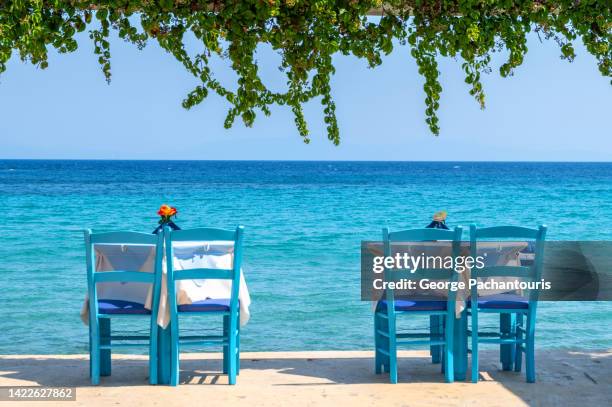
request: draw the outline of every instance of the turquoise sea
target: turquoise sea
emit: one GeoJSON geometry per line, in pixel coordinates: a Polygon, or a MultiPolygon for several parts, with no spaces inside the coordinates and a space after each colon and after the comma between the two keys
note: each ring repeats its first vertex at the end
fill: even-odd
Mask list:
{"type": "MultiPolygon", "coordinates": [[[[612,163],[345,162],[43,161],[0,160],[0,199],[2,203],[2,243],[0,247],[0,354],[79,353],[87,352],[87,330],[78,317],[86,287],[82,230],[128,229],[149,232],[156,226],[158,205],[166,202],[179,208],[178,224],[182,227],[212,226],[231,227],[239,223],[246,226],[244,270],[252,298],[251,321],[242,332],[242,349],[248,350],[372,349],[372,317],[370,304],[360,301],[360,240],[379,239],[383,225],[395,229],[426,226],[435,210],[448,210],[448,225],[487,225],[510,224],[533,226],[545,222],[549,227],[549,240],[612,240],[612,163]]],[[[543,303],[539,309],[536,341],[538,347],[612,348],[612,303],[567,303],[543,303]]],[[[209,329],[211,320],[188,324],[188,329],[209,329]]],[[[410,322],[409,329],[427,325],[424,321],[410,322]]]]}

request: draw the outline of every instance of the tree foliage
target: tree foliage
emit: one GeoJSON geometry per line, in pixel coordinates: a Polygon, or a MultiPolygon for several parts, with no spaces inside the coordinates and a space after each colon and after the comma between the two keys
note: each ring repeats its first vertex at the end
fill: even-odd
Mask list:
{"type": "Polygon", "coordinates": [[[383,55],[391,53],[398,44],[406,45],[415,60],[424,79],[426,121],[433,134],[440,134],[437,113],[442,88],[439,81],[438,59],[442,57],[453,57],[462,64],[470,93],[483,108],[486,100],[480,76],[491,70],[492,53],[507,52],[507,60],[498,69],[502,77],[509,76],[523,62],[527,49],[527,34],[534,29],[543,40],[552,39],[558,43],[562,58],[571,61],[575,56],[573,41],[579,38],[595,58],[602,75],[610,77],[612,71],[610,42],[612,27],[610,0],[517,0],[436,0],[304,0],[112,0],[95,2],[76,0],[0,0],[0,74],[13,54],[43,69],[47,68],[49,47],[55,47],[61,54],[77,50],[76,34],[87,29],[106,80],[111,80],[110,32],[115,30],[119,37],[141,48],[153,38],[195,77],[199,84],[184,99],[183,106],[188,109],[201,103],[211,91],[226,99],[230,106],[225,122],[228,129],[239,116],[248,127],[252,125],[258,112],[269,116],[271,105],[286,105],[292,109],[299,134],[308,142],[309,133],[303,112],[303,104],[317,98],[323,106],[328,139],[337,145],[340,139],[330,81],[334,72],[333,55],[339,53],[365,59],[371,68],[381,64],[383,55]],[[260,79],[256,57],[258,44],[268,44],[281,55],[280,69],[286,77],[287,88],[280,93],[268,89],[260,79]],[[217,80],[209,62],[214,54],[228,60],[238,77],[237,84],[228,87],[217,80]],[[202,48],[196,53],[186,51],[185,36],[193,33],[202,48]],[[380,19],[367,18],[373,9],[381,15],[380,19]]]}

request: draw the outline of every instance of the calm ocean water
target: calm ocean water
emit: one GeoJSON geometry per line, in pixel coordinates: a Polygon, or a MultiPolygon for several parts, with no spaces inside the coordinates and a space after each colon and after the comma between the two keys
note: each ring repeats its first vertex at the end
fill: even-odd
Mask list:
{"type": "MultiPolygon", "coordinates": [[[[88,331],[78,318],[86,287],[82,229],[128,229],[149,232],[157,225],[156,210],[161,203],[171,203],[180,209],[178,224],[185,228],[203,226],[232,227],[239,223],[246,226],[245,273],[252,297],[251,320],[242,332],[243,350],[366,349],[373,347],[371,306],[359,300],[359,241],[378,238],[384,224],[393,229],[426,226],[435,210],[448,210],[448,225],[477,223],[481,225],[511,224],[533,226],[545,222],[549,227],[548,239],[587,240],[612,240],[612,164],[558,163],[233,162],[123,161],[28,161],[0,160],[0,196],[3,208],[3,230],[0,248],[0,354],[21,353],[86,353],[88,331]]],[[[537,347],[612,348],[612,303],[543,303],[539,309],[537,329],[537,347]]],[[[208,321],[187,328],[209,328],[208,321]]],[[[416,321],[411,327],[426,326],[425,321],[416,321]]]]}

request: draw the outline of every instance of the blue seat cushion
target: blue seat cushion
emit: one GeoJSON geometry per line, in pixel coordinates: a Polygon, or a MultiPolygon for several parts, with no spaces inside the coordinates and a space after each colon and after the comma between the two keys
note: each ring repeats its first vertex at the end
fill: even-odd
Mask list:
{"type": "MultiPolygon", "coordinates": [[[[405,300],[399,299],[395,301],[395,311],[445,311],[447,308],[447,301],[443,300],[405,300]]],[[[387,302],[387,300],[380,301],[379,306],[383,309],[387,309],[387,302]]]]}
{"type": "Polygon", "coordinates": [[[514,294],[497,294],[493,295],[479,297],[478,302],[478,307],[485,309],[527,309],[529,305],[529,301],[527,298],[514,294]]]}
{"type": "Polygon", "coordinates": [[[119,300],[100,299],[98,302],[98,310],[99,314],[105,314],[109,315],[116,314],[141,314],[145,315],[151,313],[151,311],[145,308],[143,304],[127,301],[119,300]]]}
{"type": "Polygon", "coordinates": [[[200,312],[223,311],[230,311],[230,299],[205,299],[188,304],[178,305],[178,312],[200,312]]]}

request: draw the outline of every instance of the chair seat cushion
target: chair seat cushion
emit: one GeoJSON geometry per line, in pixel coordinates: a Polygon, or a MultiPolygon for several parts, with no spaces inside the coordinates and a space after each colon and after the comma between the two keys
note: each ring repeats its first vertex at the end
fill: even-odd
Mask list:
{"type": "MultiPolygon", "coordinates": [[[[399,299],[395,301],[395,311],[445,311],[447,308],[447,301],[441,300],[405,300],[399,299]]],[[[379,306],[383,309],[387,309],[387,302],[387,300],[380,301],[379,306]]]]}
{"type": "Polygon", "coordinates": [[[98,302],[98,310],[99,314],[105,314],[109,315],[116,314],[141,314],[145,315],[151,313],[151,311],[145,308],[143,304],[138,303],[129,301],[118,300],[100,299],[98,302]]]}
{"type": "Polygon", "coordinates": [[[200,312],[223,311],[230,311],[230,299],[205,299],[188,304],[178,305],[178,312],[200,312]]]}
{"type": "Polygon", "coordinates": [[[491,295],[479,297],[478,302],[478,307],[485,309],[527,309],[529,305],[529,301],[527,298],[514,294],[494,294],[496,295],[491,295]]]}

